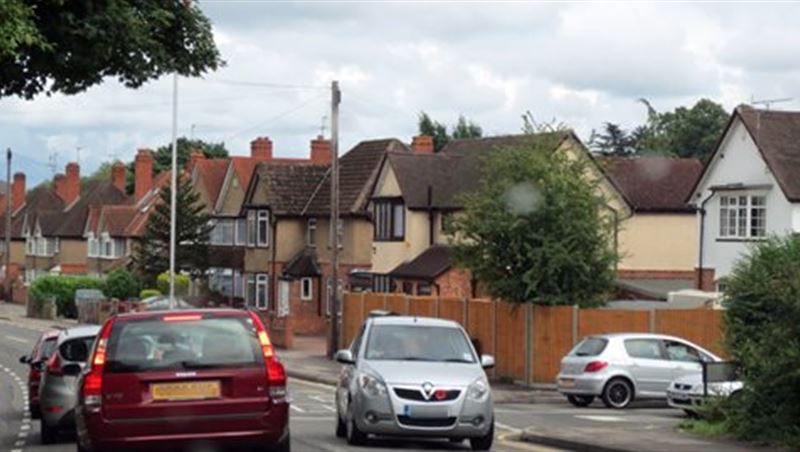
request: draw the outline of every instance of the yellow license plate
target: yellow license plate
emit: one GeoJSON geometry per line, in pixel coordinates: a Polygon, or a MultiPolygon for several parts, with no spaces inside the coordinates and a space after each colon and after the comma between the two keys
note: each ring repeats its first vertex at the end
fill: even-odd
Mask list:
{"type": "Polygon", "coordinates": [[[191,382],[173,383],[153,384],[150,388],[151,396],[154,401],[177,400],[190,400],[211,399],[220,397],[220,381],[205,381],[203,382],[191,382]]]}

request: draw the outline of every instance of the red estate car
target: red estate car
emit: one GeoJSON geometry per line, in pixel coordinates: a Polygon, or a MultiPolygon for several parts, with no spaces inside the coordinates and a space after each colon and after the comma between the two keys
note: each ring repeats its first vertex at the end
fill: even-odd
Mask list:
{"type": "Polygon", "coordinates": [[[29,408],[32,419],[39,419],[41,416],[39,401],[39,388],[41,376],[41,372],[45,364],[55,350],[57,338],[59,334],[59,330],[50,330],[45,332],[39,337],[30,354],[20,357],[19,362],[29,366],[28,379],[28,390],[29,408]]]}
{"type": "Polygon", "coordinates": [[[210,309],[132,313],[112,317],[105,322],[93,347],[89,363],[79,379],[76,418],[79,451],[103,451],[123,449],[144,450],[156,446],[204,451],[214,446],[290,452],[289,413],[285,369],[278,360],[262,321],[254,312],[230,309],[210,309]]]}

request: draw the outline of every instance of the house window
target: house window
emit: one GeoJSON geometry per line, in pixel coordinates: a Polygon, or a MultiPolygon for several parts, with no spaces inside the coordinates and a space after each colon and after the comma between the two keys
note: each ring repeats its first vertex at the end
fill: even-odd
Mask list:
{"type": "Polygon", "coordinates": [[[405,207],[402,199],[380,199],[375,201],[374,212],[375,236],[375,240],[384,241],[403,240],[405,233],[405,207]]]}
{"type": "Polygon", "coordinates": [[[245,298],[247,305],[251,306],[255,305],[256,295],[255,278],[255,274],[247,274],[246,279],[246,287],[245,298]]]}
{"type": "Polygon", "coordinates": [[[235,245],[241,246],[246,244],[247,236],[247,222],[245,218],[237,218],[235,221],[235,245]]]}
{"type": "Polygon", "coordinates": [[[265,210],[257,211],[257,246],[264,247],[269,245],[269,212],[265,210]]]}
{"type": "Polygon", "coordinates": [[[35,239],[29,235],[27,236],[26,237],[26,253],[27,255],[31,255],[35,254],[35,239]]]}
{"type": "Polygon", "coordinates": [[[757,195],[726,195],[720,197],[719,238],[737,238],[741,239],[754,238],[760,238],[766,236],[766,196],[757,195]]]}
{"type": "Polygon", "coordinates": [[[313,283],[312,278],[308,277],[301,278],[301,300],[312,300],[313,296],[313,283]]]}
{"type": "Polygon", "coordinates": [[[234,241],[235,227],[235,220],[231,219],[217,219],[213,221],[213,227],[209,236],[210,244],[215,245],[233,245],[234,241]]]}
{"type": "Polygon", "coordinates": [[[95,258],[99,256],[99,240],[94,234],[90,232],[87,239],[88,245],[88,256],[91,257],[95,257],[95,258]]]}
{"type": "Polygon", "coordinates": [[[307,224],[307,245],[312,247],[316,245],[317,218],[309,218],[307,224]]]}
{"type": "Polygon", "coordinates": [[[380,293],[385,293],[392,292],[393,290],[391,277],[389,275],[373,274],[373,292],[380,293]]]}
{"type": "Polygon", "coordinates": [[[268,293],[268,287],[269,283],[267,274],[259,273],[261,274],[256,274],[255,301],[255,307],[258,309],[267,309],[268,305],[269,298],[268,293]]]}
{"type": "Polygon", "coordinates": [[[423,296],[427,296],[432,295],[432,286],[430,283],[426,282],[419,282],[417,285],[417,295],[423,296]]]}
{"type": "Polygon", "coordinates": [[[414,295],[414,285],[412,282],[406,281],[402,283],[402,290],[404,294],[410,295],[414,295]]]}
{"type": "Polygon", "coordinates": [[[256,242],[256,211],[248,211],[247,216],[247,246],[255,246],[256,242]]]}

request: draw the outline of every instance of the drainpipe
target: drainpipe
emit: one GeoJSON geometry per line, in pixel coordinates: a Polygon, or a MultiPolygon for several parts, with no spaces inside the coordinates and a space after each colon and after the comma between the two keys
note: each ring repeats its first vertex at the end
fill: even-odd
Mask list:
{"type": "Polygon", "coordinates": [[[277,281],[276,274],[276,262],[277,240],[277,222],[276,218],[270,210],[270,220],[272,236],[270,245],[271,247],[270,284],[270,298],[268,304],[268,312],[271,304],[274,311],[277,307],[276,290],[277,281]]]}
{"type": "Polygon", "coordinates": [[[432,201],[432,187],[433,186],[429,185],[427,191],[427,205],[429,224],[429,246],[432,246],[434,243],[434,215],[432,201]]]}
{"type": "Polygon", "coordinates": [[[704,266],[704,242],[705,220],[706,213],[705,204],[716,194],[712,191],[701,203],[698,210],[700,214],[699,248],[698,265],[697,288],[702,290],[702,286],[704,266]]]}

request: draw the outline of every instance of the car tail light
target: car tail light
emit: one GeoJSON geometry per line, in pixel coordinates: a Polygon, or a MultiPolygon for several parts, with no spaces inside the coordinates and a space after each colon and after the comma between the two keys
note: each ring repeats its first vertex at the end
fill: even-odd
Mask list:
{"type": "Polygon", "coordinates": [[[608,366],[608,363],[604,361],[592,361],[585,366],[584,371],[584,372],[589,373],[596,372],[600,371],[608,366]]]}
{"type": "Polygon", "coordinates": [[[286,383],[287,379],[284,366],[277,358],[265,327],[259,316],[254,312],[250,312],[251,318],[256,329],[264,360],[266,369],[266,374],[270,397],[277,402],[282,402],[286,400],[287,391],[286,390],[286,383]]]}
{"type": "Polygon", "coordinates": [[[48,361],[47,364],[47,371],[50,375],[57,376],[63,376],[63,372],[61,366],[59,355],[55,352],[48,361]]]}
{"type": "Polygon", "coordinates": [[[164,322],[174,322],[195,321],[202,320],[203,316],[199,314],[186,314],[182,315],[167,315],[161,318],[164,322]]]}
{"type": "Polygon", "coordinates": [[[93,412],[99,412],[102,401],[102,387],[103,371],[106,360],[106,351],[107,343],[111,330],[113,324],[113,320],[109,318],[103,326],[98,336],[98,341],[93,354],[89,362],[90,370],[85,376],[83,382],[82,394],[84,403],[88,411],[93,412]]]}

